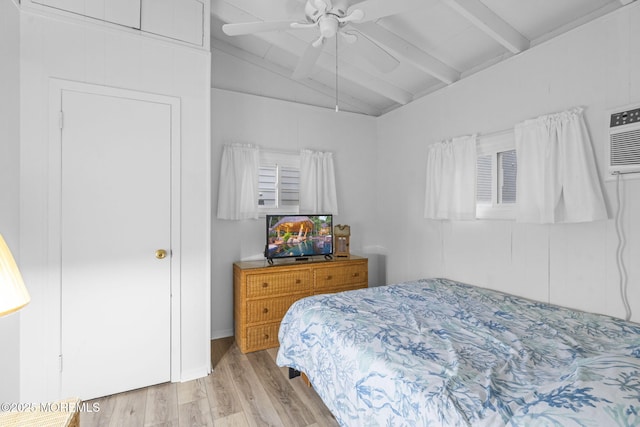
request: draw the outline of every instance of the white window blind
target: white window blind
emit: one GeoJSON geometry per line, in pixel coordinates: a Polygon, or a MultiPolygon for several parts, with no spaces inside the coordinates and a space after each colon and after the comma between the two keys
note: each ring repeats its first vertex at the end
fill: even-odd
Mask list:
{"type": "Polygon", "coordinates": [[[259,211],[263,213],[269,213],[273,212],[282,213],[297,213],[299,209],[300,181],[300,156],[296,153],[291,153],[262,150],[260,156],[260,166],[258,170],[258,197],[257,202],[259,211]]]}
{"type": "Polygon", "coordinates": [[[492,202],[493,190],[492,192],[493,172],[493,155],[480,155],[477,159],[477,182],[476,199],[478,204],[490,205],[492,202]]]}
{"type": "Polygon", "coordinates": [[[280,171],[280,200],[282,206],[299,206],[300,181],[300,170],[283,166],[280,171]]]}
{"type": "Polygon", "coordinates": [[[477,153],[476,206],[476,217],[487,219],[515,219],[514,207],[517,200],[516,188],[517,168],[517,155],[514,147],[515,143],[513,130],[491,135],[481,136],[478,142],[477,153]]]}

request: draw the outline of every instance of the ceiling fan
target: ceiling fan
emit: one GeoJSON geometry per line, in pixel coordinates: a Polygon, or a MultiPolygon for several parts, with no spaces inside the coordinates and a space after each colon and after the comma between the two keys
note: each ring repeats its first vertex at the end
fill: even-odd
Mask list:
{"type": "Polygon", "coordinates": [[[359,31],[351,24],[355,24],[374,21],[380,18],[402,12],[416,6],[422,0],[365,0],[350,6],[348,0],[307,0],[305,6],[305,20],[301,22],[279,21],[265,21],[223,24],[222,29],[224,33],[231,36],[252,34],[260,32],[317,28],[319,32],[319,37],[308,45],[296,67],[292,77],[300,79],[308,76],[320,56],[326,40],[339,34],[348,44],[353,46],[352,53],[361,55],[380,71],[385,72],[392,71],[399,64],[398,60],[359,31]]]}

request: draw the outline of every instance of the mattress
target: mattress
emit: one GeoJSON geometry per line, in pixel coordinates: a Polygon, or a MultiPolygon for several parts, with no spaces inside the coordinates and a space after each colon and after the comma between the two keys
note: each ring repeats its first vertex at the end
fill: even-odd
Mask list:
{"type": "Polygon", "coordinates": [[[445,279],[425,279],[405,283],[305,298],[292,305],[281,323],[277,363],[304,372],[341,426],[640,426],[640,325],[611,317],[567,309],[445,279]]]}

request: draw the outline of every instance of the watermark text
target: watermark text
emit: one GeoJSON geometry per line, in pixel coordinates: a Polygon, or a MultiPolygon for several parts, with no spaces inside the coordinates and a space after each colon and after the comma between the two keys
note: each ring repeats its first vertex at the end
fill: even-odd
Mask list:
{"type": "Polygon", "coordinates": [[[60,402],[38,403],[24,403],[4,402],[0,403],[0,412],[82,412],[100,412],[100,402],[91,402],[62,401],[60,402]]]}

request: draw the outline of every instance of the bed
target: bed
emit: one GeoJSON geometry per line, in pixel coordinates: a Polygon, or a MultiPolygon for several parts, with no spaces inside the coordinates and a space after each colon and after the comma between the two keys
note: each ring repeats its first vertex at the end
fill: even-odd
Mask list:
{"type": "Polygon", "coordinates": [[[314,388],[342,426],[599,426],[640,426],[640,324],[605,316],[567,309],[445,279],[426,279],[405,283],[305,298],[292,305],[280,325],[277,363],[305,373],[314,388]]]}

